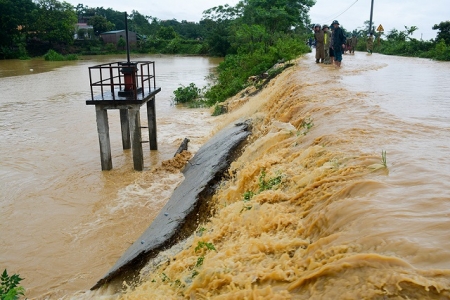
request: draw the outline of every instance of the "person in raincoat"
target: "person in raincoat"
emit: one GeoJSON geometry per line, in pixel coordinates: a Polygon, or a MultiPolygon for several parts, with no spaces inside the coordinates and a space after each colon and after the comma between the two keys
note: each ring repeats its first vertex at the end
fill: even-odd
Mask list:
{"type": "Polygon", "coordinates": [[[371,32],[369,36],[367,39],[367,50],[371,55],[373,51],[374,42],[373,38],[373,34],[371,32]]]}
{"type": "Polygon", "coordinates": [[[345,49],[346,39],[342,29],[340,27],[340,23],[336,20],[335,19],[332,23],[333,28],[334,26],[333,37],[333,43],[332,45],[334,53],[335,66],[338,68],[341,66],[342,57],[343,49],[345,49]]]}
{"type": "Polygon", "coordinates": [[[358,40],[355,34],[353,34],[351,40],[352,46],[352,50],[349,52],[354,54],[355,49],[357,45],[358,40]]]}
{"type": "Polygon", "coordinates": [[[331,33],[329,30],[329,26],[324,24],[322,29],[324,33],[324,64],[331,64],[330,54],[331,40],[331,33]]]}
{"type": "Polygon", "coordinates": [[[332,24],[329,29],[330,29],[329,31],[331,34],[330,45],[329,49],[330,57],[331,64],[335,65],[334,64],[334,53],[333,46],[334,42],[333,44],[334,27],[332,24]]]}
{"type": "Polygon", "coordinates": [[[351,53],[352,45],[352,41],[350,37],[346,37],[346,46],[344,50],[344,54],[346,51],[350,51],[348,52],[351,53]]]}
{"type": "Polygon", "coordinates": [[[316,45],[316,63],[322,62],[323,64],[325,54],[324,53],[324,33],[321,28],[320,24],[316,24],[314,28],[314,34],[316,45]]]}

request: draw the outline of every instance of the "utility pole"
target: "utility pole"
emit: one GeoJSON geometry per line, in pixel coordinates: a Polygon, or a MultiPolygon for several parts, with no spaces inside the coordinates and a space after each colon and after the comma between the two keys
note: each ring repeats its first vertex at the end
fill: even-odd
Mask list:
{"type": "Polygon", "coordinates": [[[374,0],[372,0],[371,3],[370,19],[369,24],[369,34],[373,33],[372,25],[373,13],[374,0]]]}

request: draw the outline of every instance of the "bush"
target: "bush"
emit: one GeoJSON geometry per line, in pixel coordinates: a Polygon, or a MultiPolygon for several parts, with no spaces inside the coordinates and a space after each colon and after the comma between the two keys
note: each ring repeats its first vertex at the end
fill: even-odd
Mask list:
{"type": "Polygon", "coordinates": [[[44,59],[47,61],[64,61],[64,56],[51,49],[44,55],[44,59]]]}
{"type": "Polygon", "coordinates": [[[65,56],[65,60],[78,60],[78,56],[75,54],[69,54],[65,56]]]}
{"type": "Polygon", "coordinates": [[[78,56],[74,54],[70,54],[66,56],[65,56],[51,49],[44,55],[44,59],[47,61],[59,61],[74,60],[78,60],[78,56]]]}
{"type": "Polygon", "coordinates": [[[186,87],[183,86],[178,88],[177,90],[173,91],[173,93],[175,96],[174,101],[177,103],[187,103],[199,98],[201,90],[199,88],[198,89],[194,83],[190,83],[190,85],[186,87]]]}
{"type": "Polygon", "coordinates": [[[105,51],[109,53],[116,53],[117,51],[117,50],[116,46],[112,43],[107,43],[105,46],[105,51]]]}
{"type": "Polygon", "coordinates": [[[207,103],[211,106],[218,102],[222,102],[228,98],[236,94],[248,85],[247,81],[250,76],[258,75],[267,71],[280,60],[287,61],[295,58],[302,54],[310,51],[309,47],[304,44],[301,38],[285,36],[280,38],[270,47],[268,51],[263,47],[257,49],[250,53],[242,53],[234,55],[227,55],[224,61],[219,65],[218,70],[217,82],[210,89],[206,91],[205,96],[207,103]]]}
{"type": "Polygon", "coordinates": [[[435,60],[450,61],[450,46],[447,46],[443,38],[439,41],[440,42],[436,44],[435,49],[432,50],[432,58],[437,59],[435,60]]]}

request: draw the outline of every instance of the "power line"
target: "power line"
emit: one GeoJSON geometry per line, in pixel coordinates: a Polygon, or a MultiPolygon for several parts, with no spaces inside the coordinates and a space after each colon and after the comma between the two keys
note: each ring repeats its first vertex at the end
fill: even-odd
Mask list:
{"type": "Polygon", "coordinates": [[[323,24],[327,23],[332,20],[336,19],[340,16],[346,12],[359,1],[357,0],[354,2],[347,8],[341,13],[336,16],[333,16],[335,17],[329,19],[324,22],[321,23],[325,23],[323,24]]]}

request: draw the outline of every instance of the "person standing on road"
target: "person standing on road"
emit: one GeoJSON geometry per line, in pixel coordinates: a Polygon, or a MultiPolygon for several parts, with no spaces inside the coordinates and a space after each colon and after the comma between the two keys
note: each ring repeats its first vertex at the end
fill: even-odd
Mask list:
{"type": "Polygon", "coordinates": [[[321,29],[321,28],[320,24],[316,24],[314,28],[314,33],[316,44],[316,63],[322,62],[323,64],[324,58],[324,33],[321,29]]]}
{"type": "Polygon", "coordinates": [[[330,60],[332,65],[334,65],[334,56],[333,43],[334,27],[335,26],[331,25],[330,28],[331,35],[329,51],[330,55],[330,60]]]}
{"type": "Polygon", "coordinates": [[[331,33],[329,30],[329,26],[327,25],[323,25],[324,39],[324,63],[327,64],[331,64],[330,54],[331,38],[331,33]]]}
{"type": "Polygon", "coordinates": [[[345,48],[346,40],[345,36],[342,29],[340,27],[340,23],[336,20],[335,19],[332,23],[333,28],[334,26],[333,37],[333,43],[332,48],[333,46],[334,54],[335,65],[338,69],[341,65],[343,48],[344,49],[345,48]]]}
{"type": "Polygon", "coordinates": [[[367,39],[367,50],[371,55],[373,51],[373,45],[374,47],[373,43],[374,43],[373,39],[373,35],[371,32],[369,36],[367,39]]]}
{"type": "Polygon", "coordinates": [[[358,41],[356,36],[357,35],[353,34],[351,40],[352,40],[351,44],[352,42],[352,49],[353,50],[350,52],[354,54],[356,46],[357,46],[357,41],[358,41]]]}

